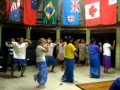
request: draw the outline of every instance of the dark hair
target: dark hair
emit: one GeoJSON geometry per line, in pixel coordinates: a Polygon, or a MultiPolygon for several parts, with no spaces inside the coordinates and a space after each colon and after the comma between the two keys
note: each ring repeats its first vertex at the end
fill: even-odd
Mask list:
{"type": "Polygon", "coordinates": [[[73,42],[73,38],[72,37],[68,37],[67,41],[67,45],[68,43],[72,43],[73,42]]]}
{"type": "Polygon", "coordinates": [[[66,36],[64,36],[63,41],[67,41],[68,37],[66,36]]]}
{"type": "Polygon", "coordinates": [[[92,44],[97,41],[95,39],[91,39],[90,43],[92,44]]]}
{"type": "Polygon", "coordinates": [[[109,43],[110,41],[107,39],[105,39],[105,43],[109,43]]]}

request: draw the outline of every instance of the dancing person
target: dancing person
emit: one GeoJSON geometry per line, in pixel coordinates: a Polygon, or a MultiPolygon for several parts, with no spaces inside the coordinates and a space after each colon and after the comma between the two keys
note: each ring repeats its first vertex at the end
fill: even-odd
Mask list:
{"type": "Polygon", "coordinates": [[[39,72],[34,75],[34,80],[38,82],[38,84],[37,88],[41,88],[45,87],[45,85],[47,81],[48,71],[46,61],[45,54],[48,50],[48,46],[47,48],[44,48],[45,43],[46,45],[46,40],[44,38],[40,38],[38,42],[38,44],[36,48],[36,58],[37,66],[39,70],[39,72]]]}
{"type": "MultiPolygon", "coordinates": [[[[48,52],[45,54],[47,66],[50,67],[48,66],[52,65],[51,72],[54,72],[55,64],[56,64],[56,60],[54,56],[53,57],[53,52],[54,48],[56,45],[56,43],[52,43],[52,42],[51,38],[48,38],[47,40],[48,46],[48,52]]],[[[47,45],[46,43],[44,46],[45,48],[47,45]]]]}
{"type": "Polygon", "coordinates": [[[100,48],[97,44],[96,46],[96,40],[95,39],[91,39],[89,46],[88,44],[88,49],[90,61],[90,77],[93,78],[99,78],[100,76],[100,52],[102,48],[101,43],[98,44],[100,44],[100,48]]]}
{"type": "Polygon", "coordinates": [[[115,46],[115,41],[113,41],[113,43],[112,47],[107,39],[106,41],[103,45],[103,61],[104,69],[104,73],[108,73],[109,68],[110,70],[111,64],[111,48],[113,50],[115,46]]]}
{"type": "Polygon", "coordinates": [[[58,51],[57,58],[60,62],[62,65],[61,70],[64,70],[64,43],[62,39],[60,39],[60,43],[58,45],[58,51]]]}
{"type": "MultiPolygon", "coordinates": [[[[76,52],[79,56],[79,44],[81,40],[82,39],[78,39],[74,41],[74,45],[76,49],[76,52]]],[[[79,57],[76,57],[75,55],[75,63],[78,63],[79,61],[79,57]]],[[[78,65],[77,64],[77,66],[78,66],[78,65]]]]}
{"type": "Polygon", "coordinates": [[[86,65],[86,48],[87,46],[84,39],[81,39],[81,44],[80,42],[78,46],[79,48],[79,59],[77,65],[78,63],[77,67],[81,62],[82,65],[86,65]]]}
{"type": "Polygon", "coordinates": [[[75,53],[76,49],[75,46],[72,44],[73,40],[71,37],[68,37],[66,46],[65,47],[65,52],[64,56],[65,54],[64,58],[66,59],[64,59],[66,63],[66,66],[65,71],[62,77],[61,78],[62,81],[65,82],[69,82],[73,83],[74,81],[74,59],[75,61],[74,56],[75,54],[77,57],[76,51],[75,53]]]}
{"type": "Polygon", "coordinates": [[[17,43],[14,39],[12,39],[13,49],[13,57],[14,59],[12,63],[11,74],[12,77],[14,77],[14,71],[16,70],[21,71],[21,75],[19,76],[23,77],[24,76],[24,72],[25,72],[27,66],[26,57],[26,48],[29,47],[27,46],[31,44],[31,40],[25,39],[21,37],[17,43]]]}
{"type": "Polygon", "coordinates": [[[7,50],[7,54],[6,67],[6,71],[7,69],[7,68],[12,66],[13,56],[13,47],[12,40],[10,38],[9,40],[5,42],[5,43],[7,50]]]}

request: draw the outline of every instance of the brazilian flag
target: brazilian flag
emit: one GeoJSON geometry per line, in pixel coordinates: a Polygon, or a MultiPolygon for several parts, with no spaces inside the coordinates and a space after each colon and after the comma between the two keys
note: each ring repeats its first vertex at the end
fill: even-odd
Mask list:
{"type": "Polygon", "coordinates": [[[58,0],[43,0],[43,23],[46,24],[56,24],[57,20],[58,8],[58,0]]]}

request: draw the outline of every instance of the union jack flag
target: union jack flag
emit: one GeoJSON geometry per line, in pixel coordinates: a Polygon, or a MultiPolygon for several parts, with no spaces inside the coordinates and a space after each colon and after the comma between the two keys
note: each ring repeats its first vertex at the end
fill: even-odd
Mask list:
{"type": "Polygon", "coordinates": [[[80,11],[80,5],[79,0],[71,0],[72,5],[71,6],[71,13],[79,13],[80,11]]]}
{"type": "Polygon", "coordinates": [[[80,2],[79,1],[81,0],[63,0],[63,8],[62,12],[63,10],[62,15],[62,24],[65,25],[79,25],[80,23],[80,2]]]}

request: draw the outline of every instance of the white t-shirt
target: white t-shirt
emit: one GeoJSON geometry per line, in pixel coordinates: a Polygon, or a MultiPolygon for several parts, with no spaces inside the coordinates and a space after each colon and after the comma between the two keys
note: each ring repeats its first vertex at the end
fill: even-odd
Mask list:
{"type": "Polygon", "coordinates": [[[111,48],[110,50],[111,45],[109,43],[105,43],[103,46],[103,55],[111,56],[111,48]]]}
{"type": "Polygon", "coordinates": [[[6,45],[8,49],[8,53],[11,55],[13,55],[13,44],[11,43],[6,42],[5,45],[6,45]]]}
{"type": "MultiPolygon", "coordinates": [[[[54,48],[56,45],[55,43],[50,43],[48,46],[48,52],[44,55],[49,56],[53,56],[53,52],[54,48]]],[[[47,47],[47,44],[45,44],[45,47],[47,47]]]]}
{"type": "Polygon", "coordinates": [[[26,49],[28,46],[28,42],[25,42],[21,44],[17,42],[12,42],[13,46],[13,57],[19,59],[26,59],[26,49]]]}
{"type": "Polygon", "coordinates": [[[59,53],[64,53],[64,44],[63,43],[59,43],[59,53]]]}
{"type": "Polygon", "coordinates": [[[39,45],[38,45],[36,49],[36,62],[39,62],[46,61],[45,56],[45,52],[42,51],[46,49],[45,48],[39,45]]]}

